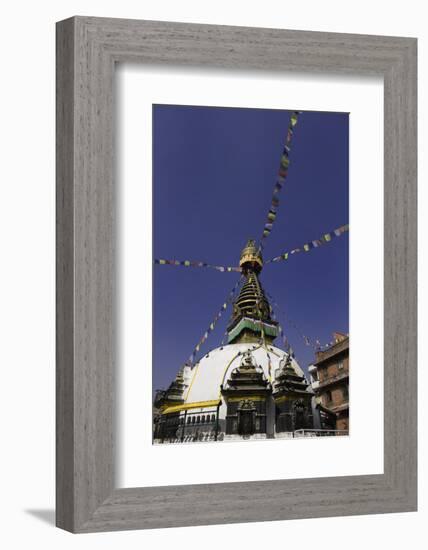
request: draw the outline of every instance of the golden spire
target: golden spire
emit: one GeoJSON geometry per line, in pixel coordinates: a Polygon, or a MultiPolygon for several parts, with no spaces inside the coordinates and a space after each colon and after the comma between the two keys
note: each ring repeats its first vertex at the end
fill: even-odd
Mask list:
{"type": "Polygon", "coordinates": [[[269,303],[265,295],[258,277],[263,267],[263,259],[260,251],[256,246],[254,240],[250,239],[242,251],[240,259],[240,266],[245,279],[239,294],[234,303],[232,317],[227,327],[228,337],[228,342],[259,342],[260,338],[265,342],[265,338],[272,342],[277,335],[277,323],[270,315],[271,311],[269,303]]]}
{"type": "Polygon", "coordinates": [[[249,239],[246,246],[244,248],[241,253],[240,262],[240,266],[244,274],[249,270],[252,270],[258,273],[262,270],[263,266],[263,261],[261,253],[257,248],[253,239],[249,239]]]}

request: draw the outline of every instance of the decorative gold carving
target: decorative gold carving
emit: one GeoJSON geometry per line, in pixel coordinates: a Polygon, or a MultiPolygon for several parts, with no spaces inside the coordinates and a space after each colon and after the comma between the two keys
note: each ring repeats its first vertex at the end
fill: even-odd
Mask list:
{"type": "Polygon", "coordinates": [[[243,271],[250,267],[255,270],[259,272],[263,267],[263,261],[262,256],[260,252],[256,247],[254,240],[250,239],[245,247],[241,252],[240,265],[243,271]]]}
{"type": "Polygon", "coordinates": [[[238,410],[255,410],[255,403],[250,399],[247,398],[243,400],[242,399],[239,405],[238,410]]]}

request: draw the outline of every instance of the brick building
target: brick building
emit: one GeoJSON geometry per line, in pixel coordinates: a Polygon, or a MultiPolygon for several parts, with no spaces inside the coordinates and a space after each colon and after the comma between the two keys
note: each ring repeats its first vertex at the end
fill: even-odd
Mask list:
{"type": "Polygon", "coordinates": [[[310,373],[312,380],[312,388],[315,393],[319,408],[326,411],[331,411],[335,416],[335,430],[349,432],[349,335],[336,332],[334,335],[333,343],[325,350],[316,352],[316,360],[310,368],[310,373]]]}

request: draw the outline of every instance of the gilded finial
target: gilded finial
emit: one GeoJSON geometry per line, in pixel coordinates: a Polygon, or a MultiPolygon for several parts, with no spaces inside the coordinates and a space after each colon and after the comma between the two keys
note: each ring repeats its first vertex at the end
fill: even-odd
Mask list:
{"type": "Polygon", "coordinates": [[[252,269],[257,272],[261,271],[263,267],[263,261],[261,253],[257,248],[254,240],[250,238],[241,253],[240,262],[240,267],[244,272],[251,268],[252,269]]]}

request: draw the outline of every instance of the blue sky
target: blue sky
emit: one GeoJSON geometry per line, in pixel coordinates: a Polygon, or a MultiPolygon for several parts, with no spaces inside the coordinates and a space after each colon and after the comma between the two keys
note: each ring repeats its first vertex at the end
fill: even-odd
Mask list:
{"type": "MultiPolygon", "coordinates": [[[[153,242],[154,258],[199,260],[218,265],[238,265],[240,252],[249,238],[260,239],[270,204],[291,112],[279,110],[153,105],[153,242]]],[[[281,193],[277,218],[263,250],[265,260],[315,239],[349,221],[348,206],[349,195],[348,176],[349,114],[304,111],[300,114],[293,138],[288,175],[281,193]]],[[[323,343],[330,342],[333,330],[348,332],[348,250],[349,240],[346,234],[321,247],[295,255],[286,261],[266,265],[261,274],[262,285],[274,298],[281,308],[276,313],[302,367],[305,371],[314,358],[314,350],[306,345],[300,333],[323,343]],[[287,319],[300,329],[295,329],[287,319]]],[[[238,273],[222,273],[211,269],[154,265],[153,324],[153,389],[167,387],[179,368],[188,358],[239,277],[238,273]]],[[[229,307],[200,351],[202,355],[221,342],[231,311],[229,307]]],[[[282,347],[278,338],[275,345],[282,347]]]]}

